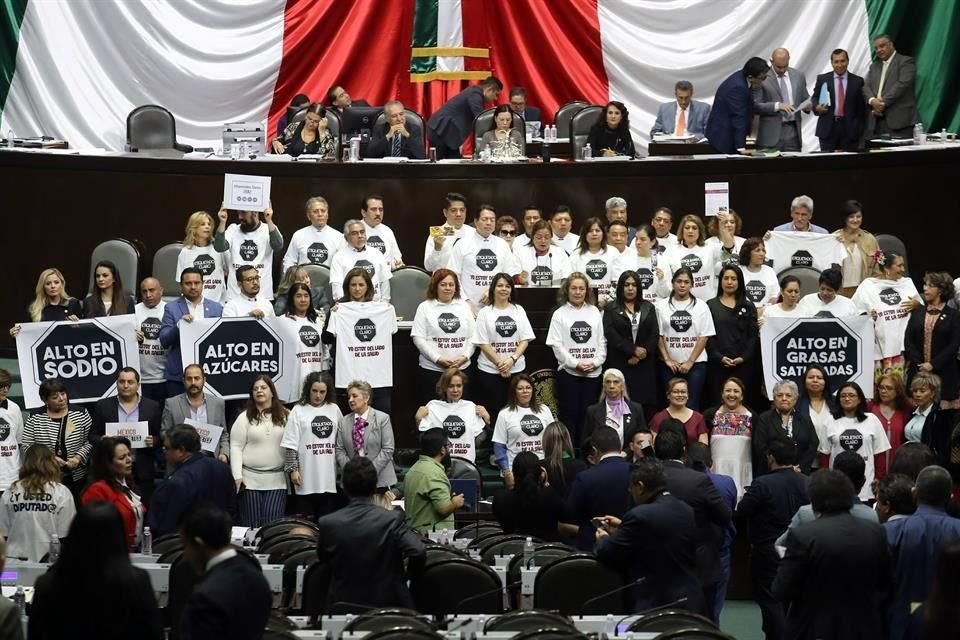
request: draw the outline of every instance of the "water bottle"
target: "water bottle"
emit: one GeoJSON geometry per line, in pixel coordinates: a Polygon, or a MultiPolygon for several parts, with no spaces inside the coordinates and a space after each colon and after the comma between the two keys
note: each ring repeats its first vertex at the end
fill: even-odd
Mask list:
{"type": "Polygon", "coordinates": [[[940,141],[945,144],[947,141],[947,130],[944,128],[942,128],[940,134],[940,141]]]}
{"type": "Polygon", "coordinates": [[[616,622],[614,616],[611,614],[607,614],[604,624],[604,628],[603,632],[606,638],[614,638],[616,634],[616,622]]]}
{"type": "Polygon", "coordinates": [[[53,534],[50,540],[49,545],[48,562],[51,564],[55,564],[59,558],[61,548],[61,544],[57,534],[53,534]]]}
{"type": "Polygon", "coordinates": [[[557,128],[556,125],[551,125],[550,128],[550,141],[552,142],[556,142],[558,138],[557,128]]]}
{"type": "Polygon", "coordinates": [[[924,129],[921,121],[914,125],[913,134],[913,145],[922,145],[925,141],[924,129]]]}
{"type": "Polygon", "coordinates": [[[7,148],[12,149],[15,147],[14,138],[14,134],[12,130],[13,129],[9,129],[7,133],[7,148]]]}
{"type": "Polygon", "coordinates": [[[523,554],[522,559],[523,563],[523,567],[529,567],[530,562],[532,561],[535,548],[532,537],[528,536],[526,539],[523,549],[523,554]]]}
{"type": "Polygon", "coordinates": [[[25,593],[23,587],[18,585],[15,593],[12,598],[12,601],[19,611],[20,619],[26,616],[26,610],[25,593]]]}
{"type": "Polygon", "coordinates": [[[142,540],[141,551],[144,554],[148,555],[152,554],[152,533],[150,527],[144,527],[142,540]]]}
{"type": "Polygon", "coordinates": [[[358,162],[360,158],[360,137],[355,137],[350,139],[350,162],[358,162]]]}
{"type": "Polygon", "coordinates": [[[589,142],[584,145],[582,152],[582,160],[591,160],[593,156],[592,152],[592,148],[589,142]]]}

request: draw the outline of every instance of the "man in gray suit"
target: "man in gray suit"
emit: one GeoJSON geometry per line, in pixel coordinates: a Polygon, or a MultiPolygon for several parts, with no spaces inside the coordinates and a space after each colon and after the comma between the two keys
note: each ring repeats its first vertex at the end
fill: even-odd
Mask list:
{"type": "Polygon", "coordinates": [[[161,432],[164,437],[173,426],[186,423],[187,418],[197,423],[223,427],[223,433],[217,449],[218,459],[222,462],[227,463],[230,449],[229,433],[226,427],[225,408],[224,399],[204,394],[205,374],[198,364],[190,364],[184,369],[183,380],[186,392],[167,399],[163,409],[161,421],[161,432]]]}
{"type": "Polygon", "coordinates": [[[893,137],[912,137],[912,128],[920,119],[916,106],[915,91],[915,76],[916,70],[913,58],[898,53],[894,48],[894,44],[888,35],[882,34],[874,37],[874,44],[877,60],[872,63],[867,74],[863,89],[863,94],[868,106],[868,110],[865,130],[866,136],[877,136],[889,134],[893,137]]]}
{"type": "Polygon", "coordinates": [[[693,86],[689,81],[681,80],[675,84],[675,101],[664,103],[659,106],[656,120],[651,131],[651,139],[657,133],[674,134],[678,135],[693,134],[700,138],[704,137],[706,124],[711,108],[708,103],[692,100],[693,86]]]}
{"type": "MultiPolygon", "coordinates": [[[[777,48],[771,55],[771,72],[762,83],[752,88],[755,112],[759,114],[759,127],[756,144],[758,148],[774,148],[784,151],[800,151],[802,147],[801,126],[801,114],[796,107],[809,97],[804,73],[789,66],[790,54],[785,48],[777,48]]],[[[811,108],[809,104],[802,111],[809,113],[811,108]]]]}

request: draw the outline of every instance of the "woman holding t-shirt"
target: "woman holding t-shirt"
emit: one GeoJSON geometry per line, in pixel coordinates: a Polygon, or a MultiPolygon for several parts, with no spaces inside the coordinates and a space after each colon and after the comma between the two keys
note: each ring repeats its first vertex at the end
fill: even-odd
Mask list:
{"type": "MultiPolygon", "coordinates": [[[[183,247],[178,256],[176,270],[176,279],[179,283],[183,270],[188,267],[195,267],[201,271],[203,279],[203,297],[221,304],[224,299],[226,287],[225,279],[226,267],[225,254],[213,249],[213,237],[217,225],[212,215],[205,211],[197,211],[190,216],[186,226],[183,247]]],[[[226,217],[226,209],[221,207],[221,211],[226,217]]]]}
{"type": "Polygon", "coordinates": [[[729,254],[734,251],[734,238],[726,222],[728,214],[718,214],[718,231],[720,242],[706,244],[707,235],[704,224],[700,217],[690,214],[681,218],[678,235],[678,243],[667,250],[660,266],[672,274],[682,268],[687,268],[691,275],[691,293],[700,300],[707,301],[716,295],[716,274],[725,251],[729,254]]]}
{"type": "Polygon", "coordinates": [[[294,356],[297,362],[297,384],[302,384],[310,373],[330,369],[328,346],[321,341],[323,320],[314,308],[312,294],[309,285],[295,282],[286,293],[287,313],[284,317],[295,324],[297,337],[297,348],[294,356]]]}
{"type": "Polygon", "coordinates": [[[602,386],[600,376],[606,357],[606,339],[604,335],[601,311],[595,306],[595,300],[587,277],[579,272],[573,272],[561,285],[559,297],[560,306],[552,313],[547,336],[546,345],[551,347],[558,364],[556,383],[560,419],[571,431],[575,443],[579,446],[579,437],[584,423],[586,410],[600,394],[602,386]]]}
{"type": "Polygon", "coordinates": [[[449,441],[448,449],[451,456],[462,457],[474,463],[476,456],[477,441],[483,432],[485,426],[490,424],[490,415],[484,407],[463,398],[467,383],[467,375],[459,369],[452,367],[445,370],[441,375],[435,389],[438,397],[429,401],[426,405],[418,408],[415,420],[421,433],[432,428],[443,428],[449,441]]]}
{"type": "Polygon", "coordinates": [[[513,487],[514,481],[511,469],[514,457],[522,451],[530,451],[543,459],[543,433],[545,428],[555,420],[550,409],[538,400],[532,378],[524,373],[519,373],[511,379],[507,404],[499,413],[492,438],[494,455],[504,481],[505,486],[509,489],[513,487]]]}

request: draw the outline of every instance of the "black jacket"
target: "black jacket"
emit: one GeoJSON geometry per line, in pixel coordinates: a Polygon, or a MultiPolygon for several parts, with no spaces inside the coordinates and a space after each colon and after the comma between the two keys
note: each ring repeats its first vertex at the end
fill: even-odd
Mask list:
{"type": "Polygon", "coordinates": [[[147,513],[145,524],[150,527],[154,537],[176,532],[182,517],[192,508],[199,505],[216,506],[235,516],[236,489],[230,468],[227,464],[198,452],[192,455],[177,467],[169,477],[158,485],[153,495],[150,508],[147,513]]]}
{"type": "Polygon", "coordinates": [[[262,637],[273,603],[271,589],[255,560],[239,553],[235,556],[217,564],[205,573],[190,595],[180,625],[180,640],[258,640],[262,637]]]}
{"type": "MultiPolygon", "coordinates": [[[[941,399],[952,400],[960,397],[960,379],[958,375],[957,353],[960,348],[960,312],[949,306],[945,306],[938,317],[932,332],[931,361],[934,371],[941,379],[941,399]]],[[[927,314],[924,306],[913,311],[908,320],[904,337],[904,354],[909,363],[908,374],[908,386],[918,371],[919,365],[923,363],[924,323],[927,314]]]]}
{"type": "Polygon", "coordinates": [[[786,530],[794,515],[801,506],[809,503],[807,492],[807,477],[788,467],[775,470],[753,479],[752,483],[747,488],[737,508],[737,515],[747,518],[750,543],[754,545],[771,545],[786,530]]]}
{"type": "MultiPolygon", "coordinates": [[[[138,486],[152,485],[154,477],[154,462],[158,460],[162,450],[161,427],[161,420],[162,410],[158,403],[141,395],[138,413],[140,421],[148,422],[148,433],[154,437],[154,446],[150,448],[143,448],[132,450],[134,455],[133,472],[138,486]]],[[[89,434],[89,440],[94,446],[105,434],[107,423],[118,422],[119,402],[117,395],[98,401],[91,412],[92,425],[89,434]]]]}
{"type": "MultiPolygon", "coordinates": [[[[424,159],[425,155],[423,133],[419,125],[407,119],[405,126],[410,135],[405,138],[401,138],[401,150],[400,155],[407,158],[424,159]]],[[[386,135],[390,127],[389,123],[384,123],[381,129],[373,134],[365,155],[368,158],[380,158],[391,156],[392,146],[392,140],[387,140],[386,135]]]]}
{"type": "Polygon", "coordinates": [[[622,517],[630,507],[630,467],[624,458],[616,456],[603,459],[594,466],[580,473],[573,483],[566,504],[566,522],[577,524],[580,528],[576,546],[582,550],[588,551],[593,549],[595,540],[595,529],[590,523],[590,518],[608,515],[622,517]]]}
{"type": "MultiPolygon", "coordinates": [[[[776,440],[787,440],[787,435],[782,425],[781,417],[774,407],[756,417],[753,427],[752,441],[753,457],[753,473],[755,478],[768,472],[768,467],[766,458],[770,443],[776,440]]],[[[794,410],[793,417],[793,441],[797,448],[799,465],[803,474],[809,474],[818,452],[819,440],[814,426],[808,414],[794,410]]]]}
{"type": "MultiPolygon", "coordinates": [[[[629,413],[623,415],[623,441],[624,447],[628,444],[634,432],[639,428],[647,425],[642,406],[632,401],[628,401],[629,413]]],[[[584,426],[581,435],[581,442],[589,437],[597,429],[606,425],[606,399],[592,405],[587,408],[584,426]]]]}
{"type": "Polygon", "coordinates": [[[644,300],[639,302],[636,308],[639,314],[637,336],[633,337],[631,321],[629,317],[617,303],[608,304],[603,311],[603,322],[604,334],[608,342],[607,358],[604,369],[615,368],[623,372],[632,400],[646,404],[653,404],[657,401],[655,367],[659,336],[659,327],[655,307],[649,302],[644,300]],[[648,356],[633,366],[626,361],[633,356],[636,347],[644,347],[648,356]]]}

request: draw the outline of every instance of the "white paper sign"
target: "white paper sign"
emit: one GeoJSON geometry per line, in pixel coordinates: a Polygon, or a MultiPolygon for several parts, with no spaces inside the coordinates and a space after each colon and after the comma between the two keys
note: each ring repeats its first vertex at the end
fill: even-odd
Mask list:
{"type": "Polygon", "coordinates": [[[730,210],[729,197],[729,182],[709,182],[705,184],[705,216],[716,216],[720,211],[725,213],[730,210]]]}
{"type": "Polygon", "coordinates": [[[224,192],[223,201],[227,209],[262,212],[266,209],[270,200],[271,182],[271,176],[253,176],[233,174],[224,174],[224,192]]]}
{"type": "Polygon", "coordinates": [[[186,418],[184,423],[194,427],[201,438],[201,449],[215,454],[223,431],[222,427],[199,422],[192,419],[186,418]]]}
{"type": "Polygon", "coordinates": [[[124,437],[129,440],[133,449],[143,448],[147,448],[146,439],[149,435],[147,421],[132,423],[124,423],[110,422],[105,424],[105,435],[112,437],[124,437]]]}

